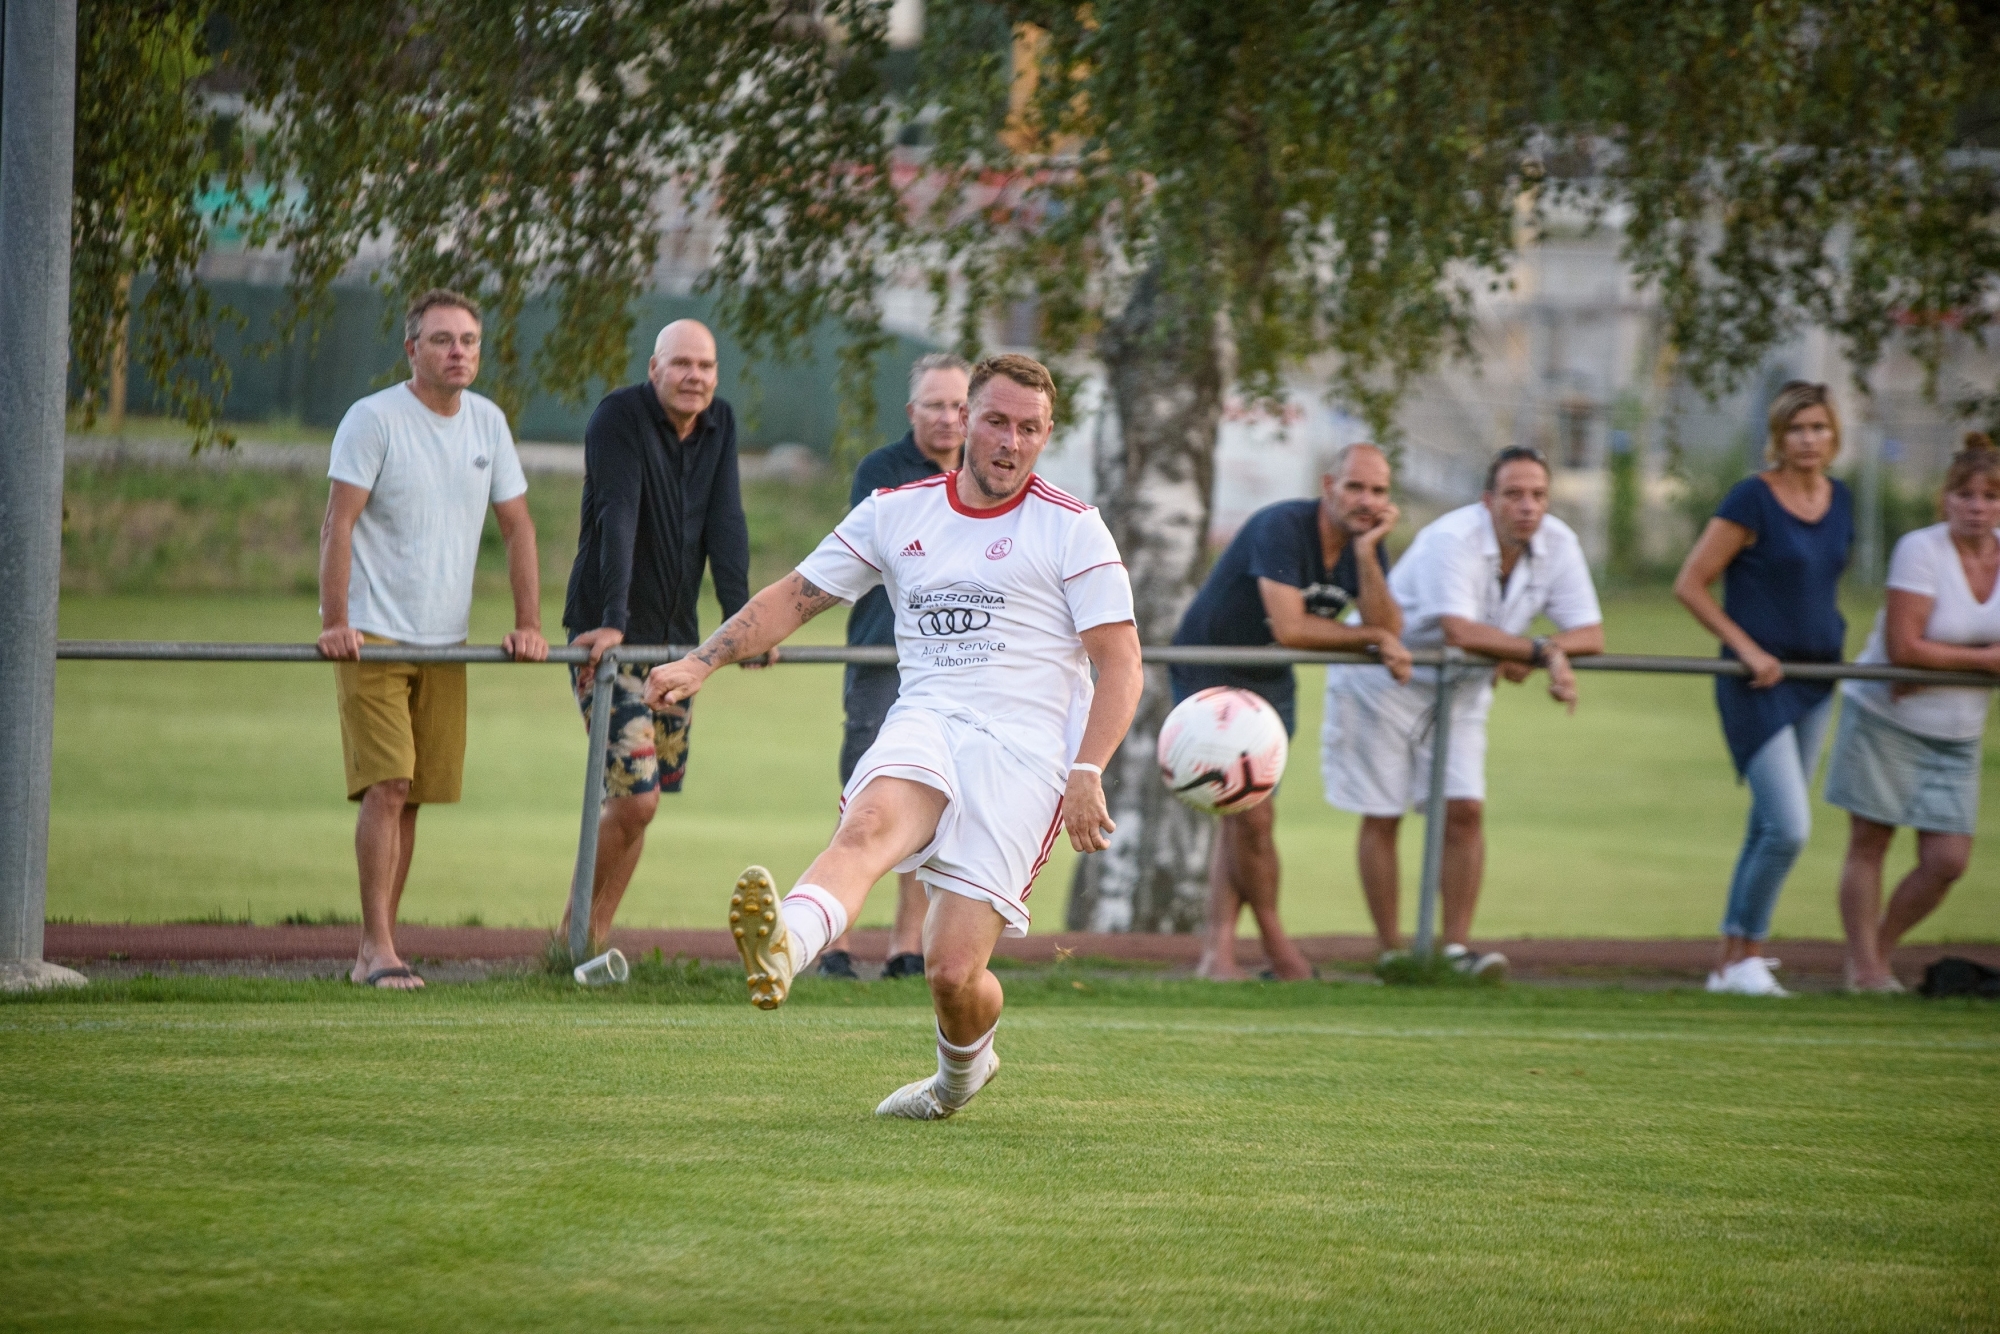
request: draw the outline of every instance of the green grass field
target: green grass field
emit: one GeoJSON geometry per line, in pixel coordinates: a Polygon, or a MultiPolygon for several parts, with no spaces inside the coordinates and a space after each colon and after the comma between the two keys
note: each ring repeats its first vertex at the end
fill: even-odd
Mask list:
{"type": "MultiPolygon", "coordinates": [[[[324,477],[298,472],[88,463],[66,468],[62,585],[65,594],[172,595],[302,595],[316,598],[318,540],[328,485],[324,477]]],[[[750,528],[753,588],[788,571],[845,512],[847,483],[830,473],[804,485],[768,480],[747,482],[742,491],[750,528]]],[[[526,496],[537,533],[543,588],[560,601],[577,545],[582,477],[537,474],[526,496]]],[[[505,552],[496,521],[488,514],[474,586],[481,592],[504,598],[508,589],[505,552]]]]}
{"type": "MultiPolygon", "coordinates": [[[[308,665],[64,663],[59,669],[48,913],[71,920],[279,919],[357,912],[330,672],[308,665]]],[[[1489,872],[1478,927],[1483,935],[1708,936],[1714,929],[1747,804],[1728,767],[1706,679],[1591,675],[1577,716],[1568,718],[1537,689],[1503,687],[1492,725],[1489,872]]],[[[746,861],[763,860],[787,883],[822,846],[833,822],[840,717],[838,669],[797,666],[719,674],[697,703],[688,791],[666,803],[620,920],[631,925],[716,926],[727,885],[746,861]]],[[[550,926],[560,917],[575,846],[585,738],[560,668],[474,667],[465,802],[424,812],[405,916],[420,921],[550,926]]],[[[1352,863],[1354,819],[1324,806],[1317,770],[1320,670],[1302,670],[1299,740],[1279,803],[1286,921],[1302,933],[1367,930],[1352,863]]],[[[67,594],[61,632],[69,637],[307,641],[318,629],[312,599],[293,597],[114,597],[67,594]]],[[[2000,940],[2000,719],[1988,736],[1983,829],[1968,876],[1916,939],[2000,940]]],[[[1834,884],[1845,835],[1845,813],[1820,806],[1814,838],[1776,914],[1779,936],[1838,936],[1834,884]]],[[[1609,603],[1608,634],[1614,651],[1704,653],[1712,649],[1680,609],[1656,593],[1609,603]]],[[[1034,896],[1038,931],[1061,927],[1072,856],[1063,844],[1034,896]]],[[[475,605],[475,637],[496,642],[510,615],[505,602],[483,597],[475,605]]],[[[1406,822],[1406,916],[1412,916],[1421,821],[1406,822]]],[[[837,640],[843,621],[835,614],[807,627],[810,638],[837,640]]],[[[884,923],[893,904],[878,894],[862,921],[884,923]]],[[[1898,869],[1912,856],[1906,835],[1892,856],[1898,869]]],[[[1859,607],[1849,613],[1859,634],[1869,618],[1859,607]]]]}
{"type": "Polygon", "coordinates": [[[740,978],[643,964],[621,994],[586,994],[542,976],[431,990],[417,998],[361,993],[336,983],[146,980],[0,1004],[1,1329],[1070,1330],[1991,1330],[2000,1289],[2000,1158],[1991,1111],[2000,1092],[2000,1013],[1991,1004],[1825,996],[1776,1005],[1737,998],[1552,989],[1412,991],[1328,983],[1223,988],[1094,973],[1012,974],[999,1078],[963,1115],[942,1125],[876,1122],[874,1102],[928,1067],[931,1023],[920,984],[804,985],[790,1007],[766,1016],[740,1003],[740,978]]]}

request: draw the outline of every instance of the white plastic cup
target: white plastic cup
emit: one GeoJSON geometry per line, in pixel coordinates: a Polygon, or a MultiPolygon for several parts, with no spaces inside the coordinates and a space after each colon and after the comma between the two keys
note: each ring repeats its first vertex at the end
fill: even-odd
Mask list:
{"type": "Polygon", "coordinates": [[[628,980],[630,973],[629,963],[620,950],[614,948],[575,967],[572,974],[578,984],[588,986],[599,986],[611,983],[623,983],[628,980]]]}

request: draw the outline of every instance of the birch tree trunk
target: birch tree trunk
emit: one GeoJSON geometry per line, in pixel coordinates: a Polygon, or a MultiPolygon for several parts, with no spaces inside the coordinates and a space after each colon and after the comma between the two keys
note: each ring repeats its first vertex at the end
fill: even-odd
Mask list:
{"type": "MultiPolygon", "coordinates": [[[[1112,429],[1100,432],[1095,465],[1096,500],[1131,574],[1141,643],[1167,643],[1198,586],[1212,514],[1214,451],[1223,408],[1224,360],[1216,326],[1206,319],[1189,319],[1150,272],[1141,278],[1123,312],[1100,336],[1098,351],[1108,380],[1104,411],[1116,413],[1112,429]]],[[[1155,754],[1157,735],[1171,706],[1166,667],[1147,667],[1145,692],[1128,736],[1103,777],[1114,830],[1109,850],[1078,860],[1068,910],[1070,929],[1096,931],[1189,932],[1204,921],[1213,821],[1175,800],[1160,779],[1155,754]]]]}

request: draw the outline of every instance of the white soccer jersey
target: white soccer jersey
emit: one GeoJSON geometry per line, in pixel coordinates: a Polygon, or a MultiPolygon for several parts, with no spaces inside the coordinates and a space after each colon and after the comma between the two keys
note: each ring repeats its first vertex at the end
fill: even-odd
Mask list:
{"type": "Polygon", "coordinates": [[[1130,583],[1114,542],[1097,510],[1035,476],[1011,503],[992,509],[968,509],[957,499],[955,470],[866,497],[797,569],[812,584],[851,602],[879,583],[885,586],[895,613],[901,684],[898,704],[967,719],[991,733],[1060,791],[1081,739],[1094,689],[1080,631],[1135,618],[1130,583]]]}

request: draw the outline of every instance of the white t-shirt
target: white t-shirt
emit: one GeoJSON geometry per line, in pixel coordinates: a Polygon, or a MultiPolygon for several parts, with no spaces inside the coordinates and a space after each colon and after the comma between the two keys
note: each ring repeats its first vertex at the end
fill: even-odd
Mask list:
{"type": "MultiPolygon", "coordinates": [[[[1909,533],[1899,540],[1892,553],[1886,587],[1935,599],[1923,637],[1946,645],[1977,646],[2000,642],[2000,582],[1983,603],[1975,601],[1947,524],[1941,523],[1909,533]]],[[[1893,700],[1891,683],[1853,680],[1842,683],[1846,698],[1916,734],[1948,741],[1982,736],[1992,690],[1973,687],[1927,687],[1893,700]]],[[[1877,617],[1858,664],[1887,664],[1884,609],[1877,617]]]]}
{"type": "Polygon", "coordinates": [[[1034,476],[1012,503],[993,509],[965,509],[957,498],[955,470],[869,496],[862,501],[797,569],[804,578],[851,603],[878,584],[885,586],[894,614],[900,673],[899,707],[910,706],[968,719],[991,733],[1060,791],[1081,740],[1093,693],[1090,665],[1079,634],[1096,626],[1135,619],[1130,581],[1114,542],[1097,510],[1034,476]]]}
{"type": "Polygon", "coordinates": [[[448,418],[430,411],[405,382],[356,401],[343,417],[332,444],[329,477],[370,491],[354,529],[348,600],[350,626],[406,644],[428,646],[456,644],[466,640],[474,571],[487,506],[524,495],[527,485],[504,413],[493,402],[473,392],[462,393],[458,412],[448,418]]]}

